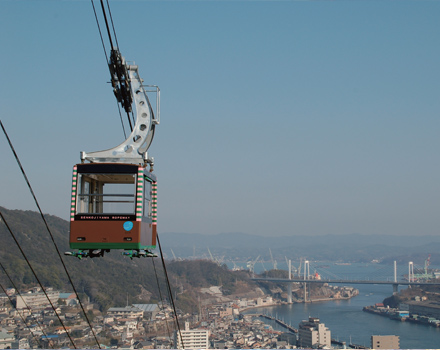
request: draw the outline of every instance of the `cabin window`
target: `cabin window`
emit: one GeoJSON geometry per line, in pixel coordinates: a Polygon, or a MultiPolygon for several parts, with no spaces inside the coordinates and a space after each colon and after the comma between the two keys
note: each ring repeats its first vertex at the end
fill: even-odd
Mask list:
{"type": "Polygon", "coordinates": [[[135,214],[135,188],[136,174],[92,174],[82,173],[78,175],[78,193],[77,214],[135,214]]]}
{"type": "Polygon", "coordinates": [[[143,216],[146,217],[151,218],[152,216],[151,203],[152,193],[151,186],[151,182],[144,180],[144,199],[143,216]]]}

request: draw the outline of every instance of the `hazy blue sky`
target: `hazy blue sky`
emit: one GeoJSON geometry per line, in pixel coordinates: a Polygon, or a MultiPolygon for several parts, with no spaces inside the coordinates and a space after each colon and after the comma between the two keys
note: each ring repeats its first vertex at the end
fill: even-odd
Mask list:
{"type": "MultiPolygon", "coordinates": [[[[136,62],[146,83],[159,85],[162,91],[161,122],[150,152],[155,158],[155,171],[159,180],[159,232],[188,232],[201,233],[242,232],[262,235],[373,234],[419,235],[439,233],[440,164],[439,160],[440,138],[440,2],[436,1],[110,1],[121,53],[128,59],[136,62]]],[[[72,166],[79,161],[79,152],[106,149],[119,144],[123,139],[116,102],[108,82],[109,75],[90,1],[4,1],[0,2],[0,92],[1,120],[6,127],[27,172],[44,212],[68,219],[72,166]]],[[[36,209],[2,133],[1,138],[0,205],[11,209],[36,209]]]]}

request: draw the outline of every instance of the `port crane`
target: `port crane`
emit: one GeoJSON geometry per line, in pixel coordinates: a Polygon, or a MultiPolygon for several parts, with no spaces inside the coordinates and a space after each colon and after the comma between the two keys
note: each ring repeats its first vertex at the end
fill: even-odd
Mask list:
{"type": "Polygon", "coordinates": [[[178,260],[173,250],[173,249],[170,248],[171,252],[173,256],[174,261],[177,261],[178,260]]]}
{"type": "Polygon", "coordinates": [[[246,265],[250,272],[251,272],[252,276],[254,275],[254,267],[256,263],[257,263],[260,258],[260,254],[255,260],[248,261],[246,265]]]}
{"type": "Polygon", "coordinates": [[[73,169],[70,218],[70,248],[75,250],[64,254],[84,258],[103,257],[104,253],[114,249],[123,249],[123,255],[130,257],[151,257],[156,256],[152,251],[156,246],[157,222],[157,178],[153,172],[154,158],[147,153],[153,140],[156,127],[160,122],[160,88],[155,85],[144,85],[137,65],[128,63],[122,55],[118,46],[114,45],[107,16],[106,10],[101,0],[102,13],[109,38],[111,48],[108,63],[113,91],[118,103],[127,115],[131,133],[121,144],[106,150],[80,153],[81,163],[74,165],[73,169]],[[153,93],[156,99],[154,111],[149,98],[153,93]]]}
{"type": "Polygon", "coordinates": [[[267,272],[267,269],[265,267],[264,262],[262,257],[260,261],[264,270],[264,272],[267,272]]]}

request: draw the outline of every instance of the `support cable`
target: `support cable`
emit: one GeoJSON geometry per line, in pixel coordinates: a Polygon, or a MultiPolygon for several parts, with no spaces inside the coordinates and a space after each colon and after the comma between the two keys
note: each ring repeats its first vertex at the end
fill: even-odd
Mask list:
{"type": "Polygon", "coordinates": [[[93,9],[95,17],[99,32],[101,40],[101,41],[103,48],[106,59],[106,63],[108,63],[108,58],[105,47],[104,41],[102,35],[102,34],[99,23],[96,11],[93,1],[94,0],[91,0],[91,2],[93,9]]]}
{"type": "Polygon", "coordinates": [[[2,213],[0,212],[0,216],[7,228],[18,247],[29,267],[37,281],[42,290],[50,304],[64,330],[72,344],[75,349],[77,349],[77,348],[66,328],[58,313],[56,309],[45,290],[41,282],[35,272],[27,257],[21,247],[15,236],[2,213]]]}
{"type": "MultiPolygon", "coordinates": [[[[110,8],[108,1],[107,0],[107,5],[110,18],[115,39],[116,43],[116,47],[113,46],[113,42],[105,8],[103,0],[100,0],[101,7],[110,44],[110,59],[107,55],[105,48],[99,23],[97,16],[96,11],[93,0],[91,0],[98,28],[100,34],[103,47],[107,62],[107,64],[116,64],[120,56],[119,50],[119,46],[110,8]]],[[[122,104],[127,113],[127,117],[131,132],[133,131],[133,126],[130,117],[129,110],[127,102],[127,93],[124,86],[124,87],[119,90],[123,97],[117,97],[118,102],[122,104]]],[[[112,84],[114,84],[114,79],[113,73],[116,74],[119,83],[123,85],[127,83],[126,71],[123,75],[120,70],[116,68],[116,72],[112,72],[112,67],[110,70],[112,84]]],[[[122,124],[124,135],[126,135],[124,126],[122,122],[122,124]]],[[[122,116],[120,116],[121,120],[122,121],[122,116]]],[[[114,89],[116,87],[113,85],[114,89]]]]}
{"type": "Polygon", "coordinates": [[[113,50],[113,44],[110,31],[108,22],[104,6],[103,0],[100,0],[100,2],[103,14],[104,20],[105,22],[108,35],[111,47],[111,50],[113,50]]]}
{"type": "Polygon", "coordinates": [[[159,247],[161,258],[162,263],[164,270],[164,271],[166,278],[167,286],[170,297],[172,304],[176,320],[176,322],[179,334],[181,341],[182,347],[184,350],[184,346],[183,339],[179,322],[173,296],[172,295],[171,289],[168,276],[166,267],[159,238],[159,234],[157,234],[157,239],[159,247]]]}
{"type": "MultiPolygon", "coordinates": [[[[32,336],[36,341],[40,347],[41,349],[42,347],[42,345],[37,336],[33,333],[31,329],[27,324],[25,319],[24,318],[24,313],[25,312],[21,313],[17,311],[24,324],[24,326],[26,326],[30,332],[32,336]]],[[[0,288],[1,288],[8,298],[12,306],[14,307],[13,301],[11,297],[7,294],[6,290],[0,283],[0,288]]],[[[46,337],[47,339],[47,335],[45,334],[40,325],[40,329],[46,337]]],[[[27,309],[30,311],[30,309],[26,304],[27,309]]],[[[52,348],[54,347],[52,346],[51,346],[52,348]]]]}
{"type": "MultiPolygon", "coordinates": [[[[106,64],[108,64],[109,60],[105,47],[104,41],[102,35],[101,29],[99,23],[98,17],[97,16],[96,9],[94,5],[93,0],[91,0],[91,2],[93,9],[95,18],[100,36],[101,41],[103,48],[106,60],[106,64]]],[[[117,103],[118,109],[122,127],[124,135],[124,139],[126,139],[126,133],[120,108],[118,101],[117,103]]],[[[112,26],[113,24],[113,19],[112,21],[112,26]]],[[[116,33],[115,36],[116,38],[116,33]]],[[[117,38],[116,41],[117,43],[117,38]]]]}
{"type": "Polygon", "coordinates": [[[120,118],[123,131],[124,135],[124,138],[127,139],[126,133],[124,125],[122,116],[120,106],[118,102],[117,104],[120,118]]]}
{"type": "MultiPolygon", "coordinates": [[[[112,39],[108,21],[105,9],[103,0],[100,0],[100,2],[104,19],[106,26],[106,27],[111,48],[111,58],[110,60],[112,63],[114,58],[115,60],[115,53],[112,39]]],[[[130,116],[127,105],[126,106],[124,102],[123,105],[125,110],[126,110],[131,132],[133,131],[133,127],[131,123],[130,116]]],[[[123,80],[119,69],[117,69],[116,72],[120,84],[122,84],[123,80]]],[[[125,90],[121,89],[122,94],[123,98],[122,101],[126,101],[125,98],[125,90]]],[[[117,50],[119,50],[118,43],[117,44],[116,34],[113,26],[113,29],[117,46],[116,47],[117,50]]],[[[110,8],[107,0],[107,3],[111,20],[112,20],[111,14],[110,8]]],[[[113,25],[113,21],[112,21],[112,25],[113,25]]],[[[112,76],[112,80],[113,82],[113,78],[112,76]]]]}
{"type": "Polygon", "coordinates": [[[129,122],[130,128],[130,132],[134,131],[133,130],[132,121],[131,123],[130,114],[131,113],[127,112],[127,117],[129,122]]]}
{"type": "Polygon", "coordinates": [[[108,0],[105,2],[107,2],[107,6],[110,18],[110,19],[112,26],[113,31],[115,40],[116,42],[116,46],[119,50],[119,46],[116,33],[113,20],[110,7],[109,2],[108,0]]]}
{"type": "MultiPolygon", "coordinates": [[[[154,269],[156,280],[160,297],[160,299],[162,303],[162,309],[164,309],[164,303],[158,278],[157,271],[155,265],[154,258],[152,258],[152,261],[154,269]]],[[[165,314],[165,321],[168,334],[169,337],[171,338],[170,332],[167,319],[166,312],[165,314]]]]}
{"type": "MultiPolygon", "coordinates": [[[[100,350],[101,347],[98,341],[94,330],[86,313],[83,305],[80,299],[77,291],[74,285],[70,275],[64,262],[62,258],[61,254],[55,241],[52,233],[42,211],[37,199],[24,170],[12,144],[6,131],[0,119],[0,124],[6,137],[12,152],[23,175],[30,191],[34,199],[36,205],[39,211],[41,217],[44,223],[52,241],[69,281],[73,289],[82,310],[96,342],[100,350]]],[[[14,236],[13,236],[24,257],[28,261],[21,248],[14,236]]],[[[43,288],[42,286],[43,291],[47,295],[43,288]]],[[[34,273],[35,277],[37,278],[36,274],[34,273]]],[[[3,217],[0,211],[0,215],[3,217]]],[[[32,266],[28,263],[30,267],[32,266]]],[[[34,272],[32,268],[30,269],[34,272]]],[[[68,335],[70,339],[70,335],[68,334],[68,335]]],[[[57,316],[59,318],[58,313],[57,316]]]]}

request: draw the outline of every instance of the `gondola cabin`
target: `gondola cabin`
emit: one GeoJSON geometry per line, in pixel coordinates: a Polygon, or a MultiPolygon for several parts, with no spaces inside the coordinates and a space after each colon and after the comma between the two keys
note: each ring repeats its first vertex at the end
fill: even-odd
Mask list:
{"type": "Polygon", "coordinates": [[[88,250],[93,258],[92,251],[108,251],[112,249],[138,250],[147,250],[154,249],[156,245],[156,177],[144,167],[132,164],[112,163],[85,163],[75,165],[73,171],[71,212],[70,221],[70,249],[88,250]]]}

